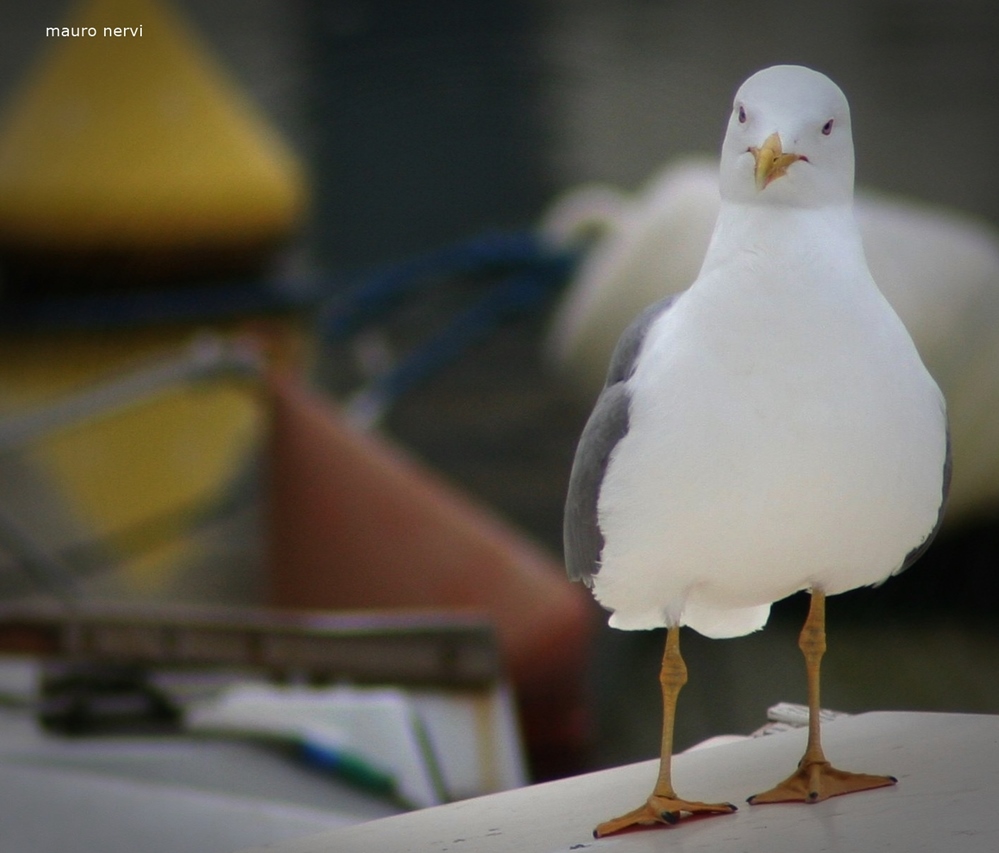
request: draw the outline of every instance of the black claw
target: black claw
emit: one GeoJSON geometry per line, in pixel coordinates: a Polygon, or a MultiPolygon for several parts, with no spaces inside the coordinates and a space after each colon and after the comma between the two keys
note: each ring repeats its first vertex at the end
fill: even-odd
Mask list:
{"type": "Polygon", "coordinates": [[[592,833],[592,835],[594,839],[598,839],[599,837],[597,830],[598,829],[594,829],[592,833]]]}
{"type": "Polygon", "coordinates": [[[666,823],[670,825],[674,825],[678,822],[679,818],[679,814],[674,812],[663,811],[660,816],[662,820],[666,823]]]}
{"type": "Polygon", "coordinates": [[[818,800],[819,794],[817,791],[810,791],[808,794],[808,799],[810,802],[814,802],[818,800]]]}
{"type": "Polygon", "coordinates": [[[898,778],[891,775],[890,775],[886,778],[888,778],[894,783],[898,783],[898,778]]]}
{"type": "Polygon", "coordinates": [[[746,799],[746,802],[751,805],[755,803],[754,802],[756,795],[752,795],[746,799]]]}
{"type": "Polygon", "coordinates": [[[738,810],[737,806],[731,803],[726,803],[726,804],[733,812],[738,810]]]}

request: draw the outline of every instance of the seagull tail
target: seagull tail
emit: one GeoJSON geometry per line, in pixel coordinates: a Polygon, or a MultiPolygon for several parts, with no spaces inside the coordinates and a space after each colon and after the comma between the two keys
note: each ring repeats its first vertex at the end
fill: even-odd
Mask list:
{"type": "Polygon", "coordinates": [[[762,629],[768,621],[771,604],[741,608],[725,608],[706,606],[688,601],[683,611],[681,624],[687,625],[708,638],[727,638],[741,636],[762,629]]]}

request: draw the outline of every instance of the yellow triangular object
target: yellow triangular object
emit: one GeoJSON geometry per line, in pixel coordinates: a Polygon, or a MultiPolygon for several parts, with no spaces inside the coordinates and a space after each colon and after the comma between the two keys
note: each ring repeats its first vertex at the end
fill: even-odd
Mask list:
{"type": "Polygon", "coordinates": [[[302,165],[177,16],[157,0],[89,0],[76,8],[66,28],[51,28],[46,35],[48,54],[14,99],[0,123],[0,244],[10,247],[75,251],[208,249],[267,244],[286,237],[300,221],[307,200],[302,165]]]}

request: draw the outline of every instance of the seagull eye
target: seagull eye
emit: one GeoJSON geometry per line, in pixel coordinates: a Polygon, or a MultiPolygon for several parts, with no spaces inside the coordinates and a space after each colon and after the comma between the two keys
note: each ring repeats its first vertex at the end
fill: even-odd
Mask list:
{"type": "Polygon", "coordinates": [[[738,111],[738,121],[743,124],[746,122],[747,118],[746,112],[744,107],[740,105],[738,111]]]}
{"type": "Polygon", "coordinates": [[[834,121],[833,119],[829,119],[823,126],[821,131],[823,135],[828,136],[830,135],[832,130],[834,121]]]}

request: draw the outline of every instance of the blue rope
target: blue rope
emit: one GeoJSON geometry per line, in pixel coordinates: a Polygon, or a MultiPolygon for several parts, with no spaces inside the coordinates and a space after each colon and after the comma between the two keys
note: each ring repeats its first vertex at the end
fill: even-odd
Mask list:
{"type": "Polygon", "coordinates": [[[374,388],[384,399],[397,399],[422,381],[461,356],[469,347],[483,339],[502,321],[528,312],[544,302],[549,294],[550,289],[544,273],[530,272],[512,277],[491,288],[485,296],[452,319],[441,331],[413,349],[397,367],[375,381],[374,388]]]}
{"type": "Polygon", "coordinates": [[[491,283],[482,296],[452,318],[444,327],[411,350],[396,367],[371,382],[362,393],[366,406],[378,412],[462,355],[471,346],[486,338],[499,324],[537,309],[563,287],[578,262],[578,253],[552,248],[537,233],[526,231],[487,234],[378,269],[357,283],[345,296],[330,303],[320,320],[320,336],[326,341],[341,341],[386,317],[403,301],[458,277],[484,277],[491,283]]]}
{"type": "Polygon", "coordinates": [[[418,292],[436,287],[443,279],[499,272],[505,269],[543,267],[564,262],[565,255],[547,247],[537,234],[529,231],[489,232],[469,240],[446,246],[376,270],[367,274],[346,293],[329,304],[322,322],[322,336],[332,340],[345,338],[389,313],[398,303],[418,292]]]}
{"type": "Polygon", "coordinates": [[[407,301],[457,279],[466,279],[479,295],[475,301],[411,351],[393,370],[374,380],[366,391],[387,405],[454,360],[506,320],[533,311],[564,286],[578,261],[579,253],[551,247],[538,233],[528,230],[489,232],[365,272],[344,290],[342,279],[284,279],[229,281],[195,287],[77,296],[41,297],[8,301],[0,312],[0,330],[63,329],[112,330],[168,322],[200,322],[255,313],[318,310],[317,334],[322,342],[346,341],[363,329],[383,321],[407,301]]]}
{"type": "Polygon", "coordinates": [[[37,297],[12,299],[5,302],[0,313],[0,329],[22,331],[27,329],[62,330],[116,330],[166,323],[204,322],[249,314],[269,313],[314,308],[319,302],[322,283],[302,280],[270,280],[231,281],[188,287],[76,296],[37,297]]]}

